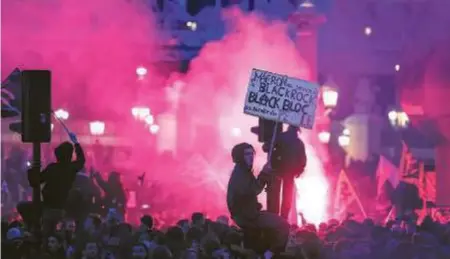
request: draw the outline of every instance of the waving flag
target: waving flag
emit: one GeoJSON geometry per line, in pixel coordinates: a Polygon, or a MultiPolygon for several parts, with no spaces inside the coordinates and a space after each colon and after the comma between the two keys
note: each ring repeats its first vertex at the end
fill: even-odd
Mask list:
{"type": "Polygon", "coordinates": [[[398,168],[387,159],[383,156],[381,156],[379,161],[377,170],[376,174],[377,180],[377,193],[381,193],[382,191],[383,186],[387,181],[394,188],[396,188],[400,180],[400,172],[398,168]]]}
{"type": "Polygon", "coordinates": [[[21,94],[20,71],[17,67],[5,80],[1,82],[1,117],[4,118],[10,117],[14,117],[19,115],[21,111],[21,94]]]}
{"type": "Polygon", "coordinates": [[[420,174],[420,165],[419,161],[415,159],[411,151],[404,141],[403,143],[402,141],[402,151],[400,164],[400,168],[401,180],[409,182],[416,182],[418,178],[419,180],[420,174]]]}
{"type": "Polygon", "coordinates": [[[348,211],[348,209],[352,204],[356,203],[365,219],[368,216],[356,192],[354,187],[351,182],[344,170],[342,170],[338,177],[335,195],[334,208],[335,206],[335,216],[339,217],[342,216],[345,211],[348,211]]]}
{"type": "Polygon", "coordinates": [[[377,182],[376,210],[384,217],[382,214],[387,213],[393,207],[392,201],[393,193],[395,189],[398,185],[400,181],[400,170],[391,162],[383,156],[381,156],[379,161],[377,170],[376,174],[377,182]]]}

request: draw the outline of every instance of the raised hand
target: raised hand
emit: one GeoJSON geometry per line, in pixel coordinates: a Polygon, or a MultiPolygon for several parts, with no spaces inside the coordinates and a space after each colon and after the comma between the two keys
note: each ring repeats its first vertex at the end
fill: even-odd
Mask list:
{"type": "Polygon", "coordinates": [[[68,132],[71,142],[72,140],[73,144],[79,144],[76,134],[72,132],[70,132],[69,134],[68,132]]]}

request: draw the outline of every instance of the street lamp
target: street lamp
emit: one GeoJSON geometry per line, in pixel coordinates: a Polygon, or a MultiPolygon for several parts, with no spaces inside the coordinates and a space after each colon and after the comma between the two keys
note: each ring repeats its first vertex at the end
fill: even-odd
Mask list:
{"type": "Polygon", "coordinates": [[[193,21],[188,21],[187,23],[186,21],[186,26],[192,31],[196,31],[197,29],[197,22],[193,21]]]}
{"type": "Polygon", "coordinates": [[[67,120],[69,117],[69,112],[63,109],[59,109],[55,111],[55,115],[58,119],[63,120],[67,120]]]}
{"type": "Polygon", "coordinates": [[[409,122],[409,118],[407,114],[403,111],[391,110],[388,114],[388,118],[392,126],[396,128],[405,128],[408,126],[409,122]]]}
{"type": "Polygon", "coordinates": [[[136,75],[140,78],[142,78],[146,76],[148,72],[148,71],[145,67],[141,66],[140,66],[136,68],[136,75]]]}
{"type": "Polygon", "coordinates": [[[149,128],[151,133],[154,134],[158,133],[159,129],[160,129],[159,125],[154,124],[149,127],[151,128],[149,128]]]}
{"type": "Polygon", "coordinates": [[[90,125],[90,131],[91,135],[97,135],[95,136],[103,135],[105,131],[105,123],[101,121],[92,121],[94,122],[90,122],[89,127],[90,125]]]}
{"type": "Polygon", "coordinates": [[[149,116],[146,116],[144,120],[147,125],[152,125],[154,122],[154,117],[151,115],[147,115],[149,116]]]}
{"type": "Polygon", "coordinates": [[[335,108],[337,104],[339,95],[337,90],[337,86],[335,82],[331,79],[330,79],[323,85],[322,90],[322,98],[325,108],[330,109],[335,108]]]}
{"type": "Polygon", "coordinates": [[[134,118],[138,120],[143,120],[150,115],[150,108],[141,106],[137,106],[139,107],[133,107],[131,110],[131,112],[134,118]]]}
{"type": "Polygon", "coordinates": [[[310,0],[307,0],[305,1],[301,4],[300,4],[299,8],[311,8],[315,7],[314,3],[310,0]]]}
{"type": "Polygon", "coordinates": [[[325,144],[329,143],[331,135],[330,132],[326,131],[323,131],[319,133],[318,136],[320,142],[325,144]]]}
{"type": "Polygon", "coordinates": [[[367,25],[364,29],[364,33],[366,36],[370,36],[372,33],[372,28],[368,26],[367,25]]]}

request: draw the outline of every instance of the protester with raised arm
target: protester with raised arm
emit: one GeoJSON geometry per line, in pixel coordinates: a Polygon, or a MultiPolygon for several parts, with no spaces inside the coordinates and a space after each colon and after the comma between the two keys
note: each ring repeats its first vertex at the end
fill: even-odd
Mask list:
{"type": "Polygon", "coordinates": [[[232,150],[232,158],[235,165],[228,184],[227,197],[227,204],[231,216],[238,226],[244,229],[249,228],[254,229],[267,230],[271,232],[273,238],[271,241],[271,253],[278,253],[284,250],[288,239],[289,231],[289,225],[286,220],[275,214],[261,210],[262,205],[258,203],[257,197],[263,190],[267,182],[271,177],[271,166],[265,165],[261,173],[256,178],[253,173],[253,166],[255,150],[250,144],[242,143],[235,146],[232,150]]]}
{"type": "Polygon", "coordinates": [[[56,162],[50,164],[41,172],[40,179],[41,184],[46,183],[42,191],[43,200],[42,204],[43,210],[43,219],[44,235],[47,235],[54,230],[59,220],[63,217],[67,199],[77,174],[84,167],[85,161],[84,153],[74,133],[68,133],[73,145],[68,142],[64,142],[55,149],[56,162]],[[75,150],[76,156],[76,160],[72,161],[73,151],[75,150]]]}

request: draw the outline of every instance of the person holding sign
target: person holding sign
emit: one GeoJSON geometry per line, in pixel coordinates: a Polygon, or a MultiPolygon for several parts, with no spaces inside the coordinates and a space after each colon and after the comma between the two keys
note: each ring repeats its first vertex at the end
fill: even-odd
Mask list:
{"type": "Polygon", "coordinates": [[[287,219],[292,206],[295,178],[298,178],[303,172],[306,166],[307,158],[304,144],[298,136],[299,128],[294,126],[289,126],[286,132],[281,133],[276,143],[274,153],[273,151],[272,159],[276,176],[269,184],[267,191],[267,207],[268,211],[278,214],[280,213],[280,199],[281,185],[283,190],[282,194],[281,211],[281,216],[285,219],[287,219]]]}
{"type": "Polygon", "coordinates": [[[287,221],[276,214],[265,211],[261,211],[262,206],[258,202],[257,197],[263,190],[267,183],[272,177],[272,170],[270,166],[266,164],[257,178],[253,173],[253,165],[255,152],[254,147],[247,143],[242,143],[235,146],[232,150],[232,158],[235,165],[228,184],[227,195],[227,205],[232,218],[238,226],[245,230],[247,229],[268,230],[273,238],[270,242],[270,252],[275,253],[283,251],[287,243],[289,232],[289,225],[287,221]]]}
{"type": "Polygon", "coordinates": [[[306,165],[306,157],[304,144],[297,136],[300,127],[308,129],[312,129],[315,121],[315,117],[319,92],[319,86],[315,83],[281,74],[254,68],[251,73],[244,105],[244,113],[250,115],[255,116],[261,119],[272,121],[276,123],[270,142],[266,139],[263,148],[269,155],[269,161],[274,165],[275,177],[268,185],[267,207],[269,211],[278,214],[280,209],[280,198],[281,184],[283,184],[283,202],[281,212],[281,216],[286,219],[291,208],[294,188],[294,179],[302,173],[306,165]],[[286,123],[290,126],[287,132],[278,134],[276,129],[280,123],[286,123]]]}

